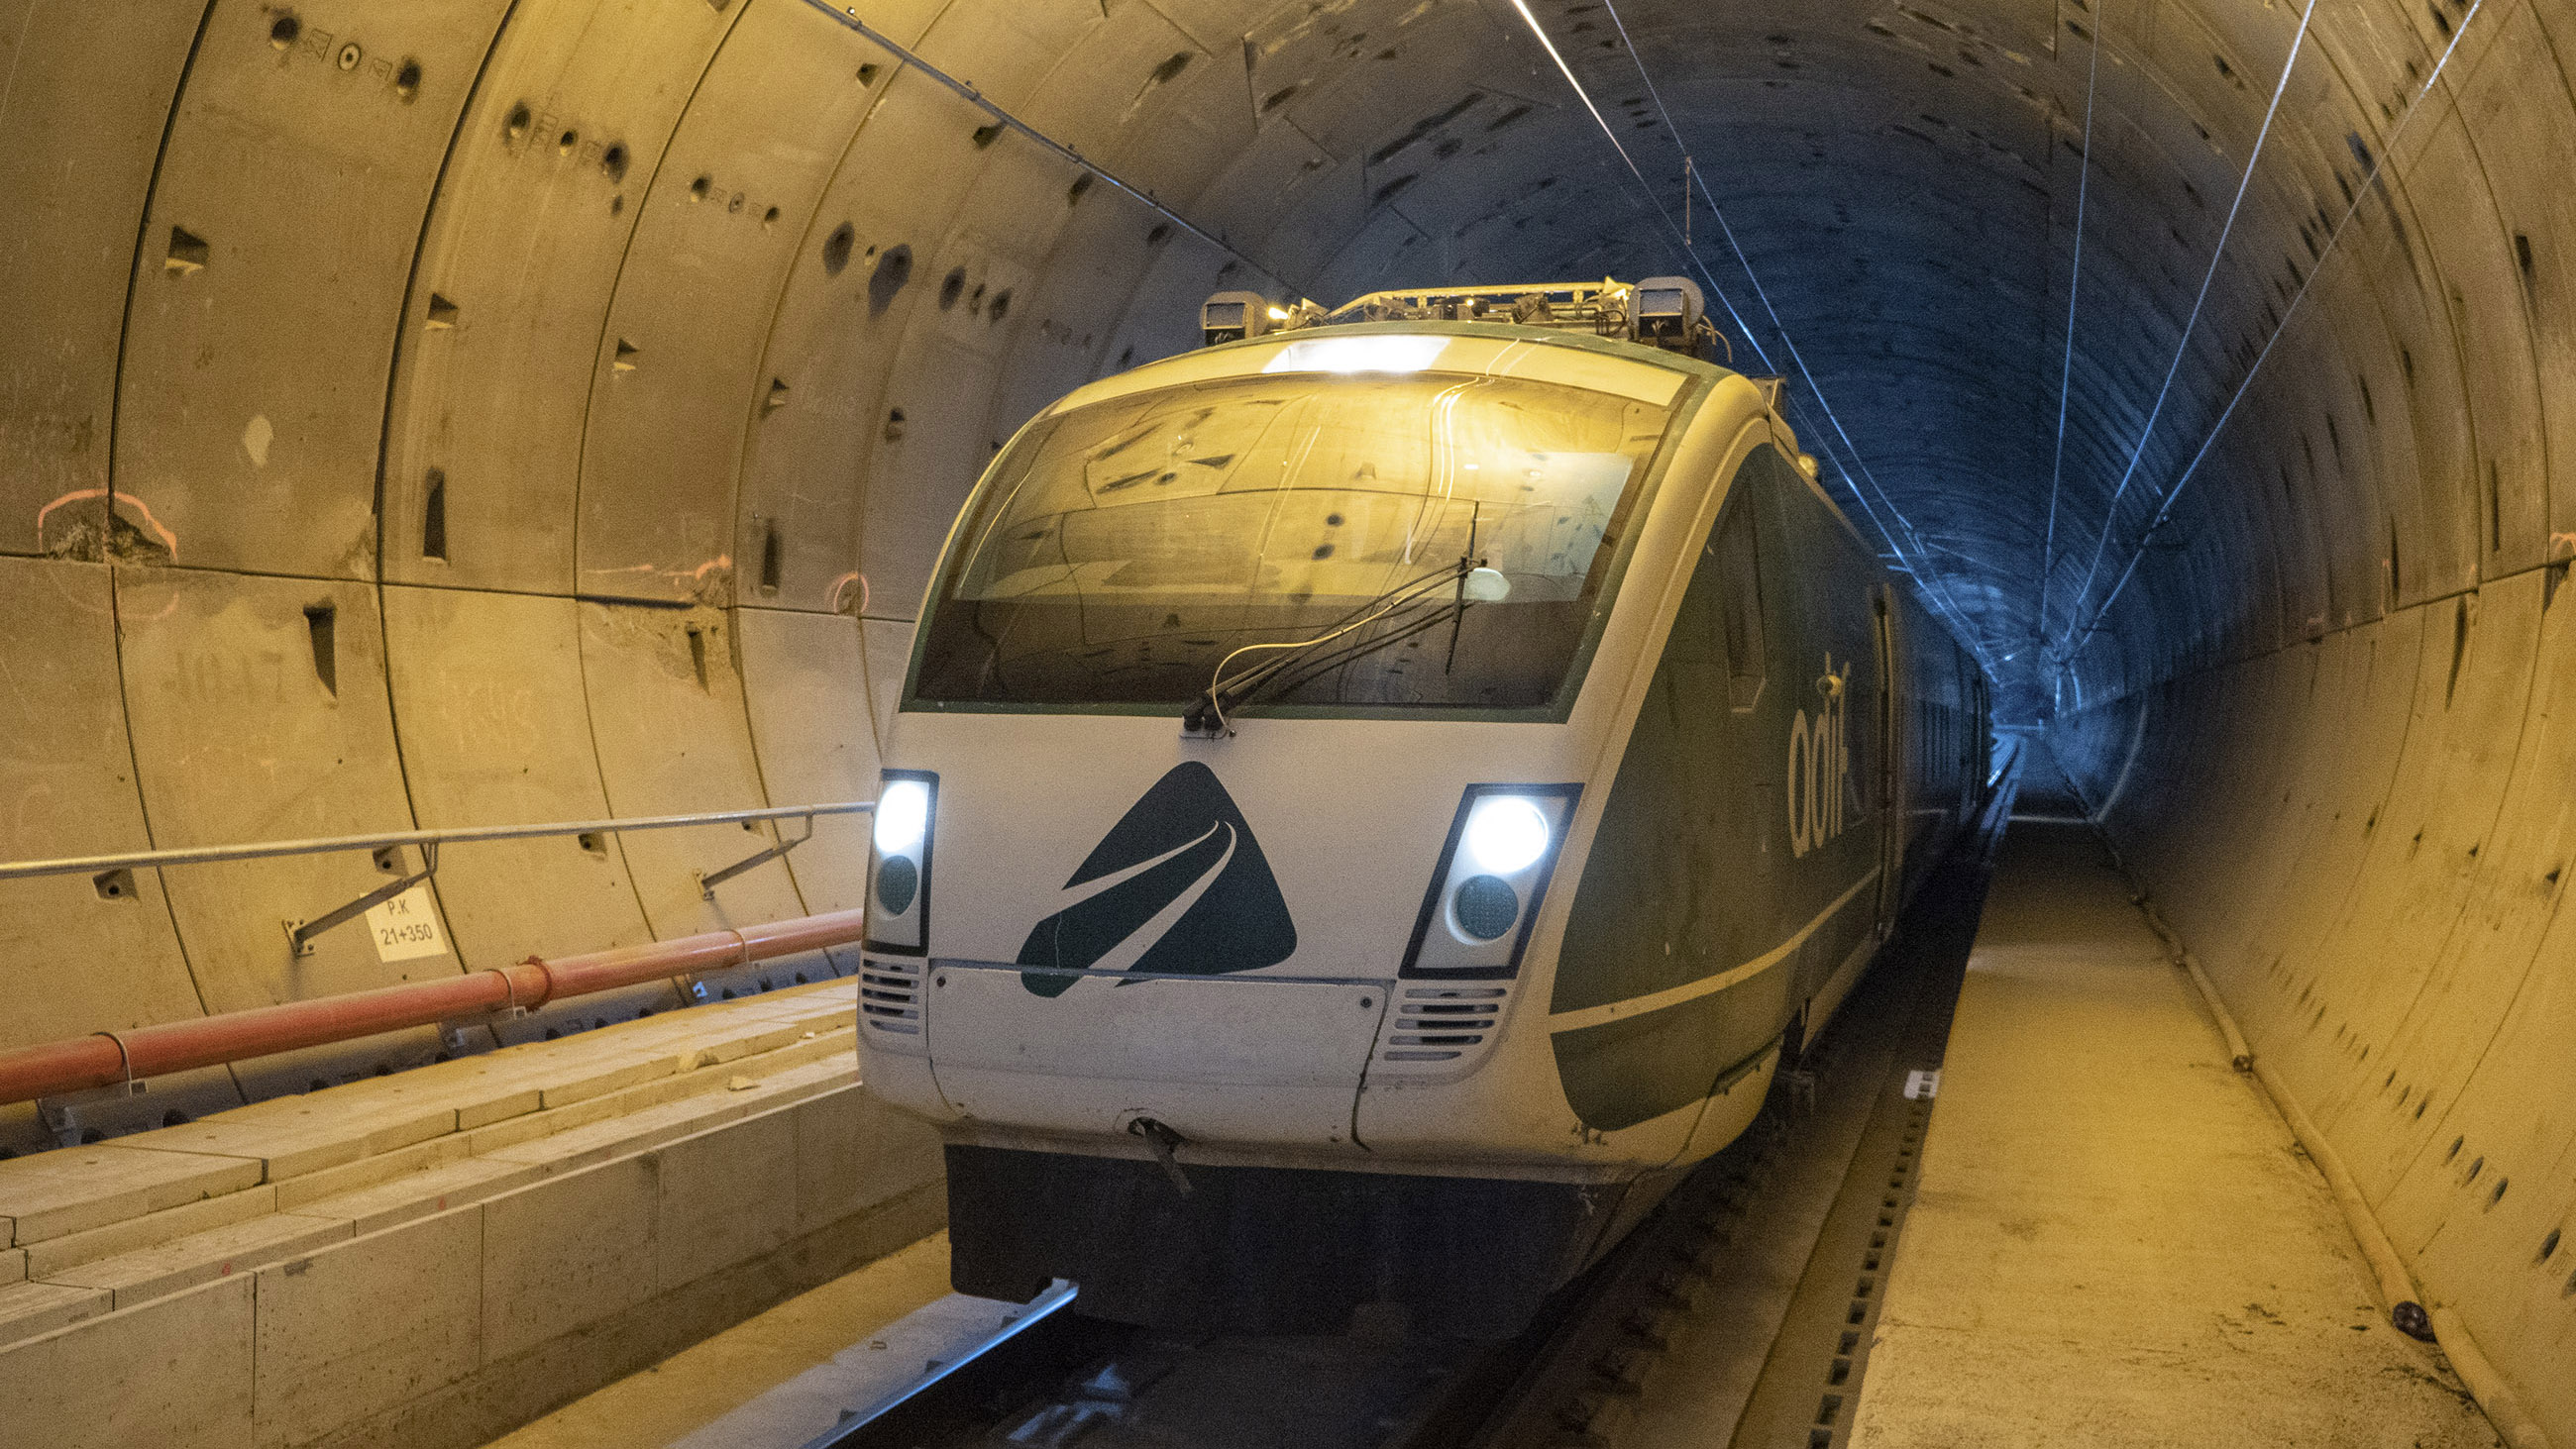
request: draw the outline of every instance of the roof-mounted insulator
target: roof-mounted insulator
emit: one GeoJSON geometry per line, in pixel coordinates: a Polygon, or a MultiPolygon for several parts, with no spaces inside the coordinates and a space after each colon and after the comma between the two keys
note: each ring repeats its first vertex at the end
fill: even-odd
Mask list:
{"type": "Polygon", "coordinates": [[[1280,306],[1253,292],[1231,291],[1212,294],[1201,307],[1202,334],[1207,346],[1315,326],[1372,322],[1479,321],[1592,333],[1698,357],[1722,347],[1731,366],[1731,348],[1705,316],[1704,296],[1697,284],[1683,277],[1658,277],[1631,285],[1607,278],[1599,282],[1535,284],[1374,292],[1328,311],[1308,300],[1280,306]]]}
{"type": "Polygon", "coordinates": [[[1213,294],[1201,306],[1201,322],[1204,344],[1209,346],[1261,336],[1277,329],[1291,318],[1291,313],[1257,293],[1246,291],[1224,291],[1213,294]]]}

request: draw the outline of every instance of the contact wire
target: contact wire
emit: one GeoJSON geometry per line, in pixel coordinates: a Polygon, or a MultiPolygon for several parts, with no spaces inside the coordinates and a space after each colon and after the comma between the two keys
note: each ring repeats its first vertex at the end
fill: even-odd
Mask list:
{"type": "MultiPolygon", "coordinates": [[[[1855,498],[1870,515],[1905,573],[1919,581],[1951,618],[1962,640],[1977,653],[1990,675],[1996,672],[1994,662],[1979,632],[1972,627],[1950,591],[1942,571],[1918,569],[1877,515],[1879,505],[1894,517],[1919,554],[1929,557],[1924,538],[1903,511],[1894,504],[1850,437],[1776,309],[1708,183],[1704,169],[1691,164],[1689,150],[1613,0],[1604,0],[1604,8],[1669,134],[1682,149],[1686,162],[1686,173],[1709,208],[1724,239],[1788,355],[1850,458],[1849,466],[1837,457],[1836,464],[1855,498]],[[1854,480],[1863,479],[1878,496],[1878,506],[1873,506],[1854,480]]],[[[1513,0],[1516,7],[1545,45],[1546,37],[1521,0],[1513,0]]],[[[1551,43],[1547,47],[1579,94],[1583,90],[1551,43]]],[[[1768,355],[1739,318],[1738,323],[1767,367],[1771,365],[1768,355]]],[[[1603,129],[1625,158],[1625,150],[1604,122],[1603,129]]],[[[1598,123],[1602,114],[1584,97],[1598,123]]]]}
{"type": "Polygon", "coordinates": [[[2147,538],[2168,521],[2173,503],[2192,479],[2269,356],[2359,208],[2361,199],[2371,193],[2389,156],[2455,52],[2485,0],[2473,0],[2425,82],[2386,139],[2347,206],[2254,361],[2172,488],[2162,495],[2156,514],[2141,534],[2115,584],[2080,630],[2071,630],[2065,662],[2070,664],[2084,642],[2088,642],[2144,557],[2147,538]]]}
{"type": "MultiPolygon", "coordinates": [[[[2097,573],[2116,523],[2118,507],[2142,459],[2188,349],[2266,143],[2307,33],[2317,0],[2306,0],[2300,19],[2215,247],[2154,403],[2104,513],[2093,557],[2073,596],[2069,611],[2070,631],[2058,641],[2060,655],[2072,636],[2072,616],[2080,611],[2097,573]]],[[[2041,614],[2045,616],[2048,592],[2046,579],[2041,580],[2041,614]]]]}
{"type": "Polygon", "coordinates": [[[1241,251],[1222,237],[1202,227],[1142,189],[1087,158],[1071,146],[1048,135],[991,100],[972,84],[927,61],[916,51],[858,18],[856,7],[832,4],[829,0],[804,0],[805,5],[895,56],[897,60],[972,104],[1000,125],[1020,135],[1150,209],[1180,229],[1302,295],[1312,288],[1291,281],[1278,271],[1241,251]]]}
{"type": "Polygon", "coordinates": [[[2033,634],[2045,646],[2047,631],[2047,586],[2054,569],[2054,542],[2061,494],[2065,440],[2071,390],[2071,369],[2076,333],[2083,253],[2084,223],[2087,207],[2098,65],[2102,47],[2098,16],[2091,32],[2082,141],[2079,150],[2079,191],[2072,243],[2065,343],[2061,366],[2061,392],[2056,424],[2049,502],[2033,634]]]}

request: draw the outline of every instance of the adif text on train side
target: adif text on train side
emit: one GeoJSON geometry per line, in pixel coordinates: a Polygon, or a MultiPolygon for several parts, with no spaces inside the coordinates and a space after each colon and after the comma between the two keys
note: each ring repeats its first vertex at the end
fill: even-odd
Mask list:
{"type": "Polygon", "coordinates": [[[1804,707],[1795,712],[1789,733],[1785,796],[1793,858],[1799,858],[1837,838],[1846,829],[1850,763],[1845,705],[1851,661],[1845,661],[1838,673],[1829,651],[1814,687],[1821,699],[1812,718],[1804,707]]]}

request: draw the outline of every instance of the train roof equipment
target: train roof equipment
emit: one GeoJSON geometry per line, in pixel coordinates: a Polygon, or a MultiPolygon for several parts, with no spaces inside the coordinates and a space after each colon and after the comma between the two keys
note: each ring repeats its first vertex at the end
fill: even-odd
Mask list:
{"type": "Polygon", "coordinates": [[[1709,360],[1712,343],[1731,367],[1731,346],[1705,315],[1705,295],[1696,283],[1686,277],[1652,277],[1631,284],[1607,277],[1599,281],[1391,290],[1368,293],[1331,310],[1306,299],[1284,305],[1252,291],[1221,291],[1210,296],[1201,307],[1202,337],[1209,346],[1306,328],[1376,322],[1488,322],[1586,333],[1709,360]]]}

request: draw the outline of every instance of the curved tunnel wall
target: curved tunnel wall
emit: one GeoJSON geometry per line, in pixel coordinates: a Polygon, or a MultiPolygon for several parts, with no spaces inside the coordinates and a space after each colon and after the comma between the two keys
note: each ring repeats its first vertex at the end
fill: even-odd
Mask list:
{"type": "MultiPolygon", "coordinates": [[[[2567,775],[2546,729],[2563,612],[2548,607],[2576,531],[2576,292],[2564,0],[1836,0],[1827,4],[1549,0],[1534,7],[1661,198],[1659,216],[1503,0],[868,0],[860,18],[1219,240],[1175,224],[797,0],[0,1],[0,845],[7,859],[386,828],[699,810],[863,795],[931,554],[978,466],[1024,416],[1076,382],[1187,345],[1197,299],[1232,284],[1338,299],[1380,284],[1678,271],[1679,133],[1726,214],[1689,219],[1712,290],[1751,321],[1738,360],[1792,372],[1793,417],[1847,506],[1987,662],[2006,718],[2056,719],[2065,754],[2245,1019],[2353,1158],[2402,1244],[2533,1395],[2570,1345],[2564,1258],[2539,1252],[2576,1197],[2563,1112],[2568,948],[2551,931],[2567,775]]],[[[352,928],[291,960],[280,928],[383,879],[363,858],[173,870],[111,900],[82,878],[0,887],[0,1043],[32,1040],[852,903],[861,839],[847,822],[701,901],[693,878],[760,843],[733,829],[452,849],[435,887],[449,953],[388,963],[352,928]]],[[[204,1106],[426,1056],[428,1036],[156,1087],[154,1109],[204,1106]]],[[[580,1007],[519,1029],[579,1026],[611,1008],[580,1007]]],[[[38,1140],[21,1108],[0,1138],[38,1140]]]]}

